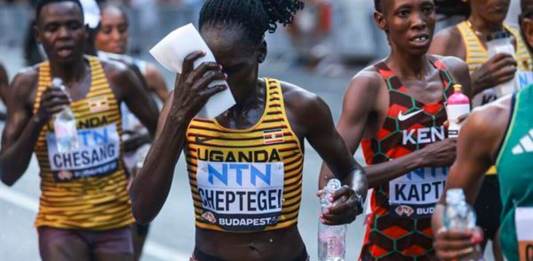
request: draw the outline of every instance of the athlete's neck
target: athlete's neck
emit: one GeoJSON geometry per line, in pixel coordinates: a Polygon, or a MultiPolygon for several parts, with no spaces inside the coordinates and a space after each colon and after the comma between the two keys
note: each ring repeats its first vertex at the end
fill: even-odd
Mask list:
{"type": "MultiPolygon", "coordinates": [[[[494,22],[488,21],[484,19],[480,16],[474,13],[469,17],[468,21],[469,21],[471,25],[473,30],[475,31],[478,36],[484,36],[484,38],[492,33],[499,31],[501,31],[504,29],[503,25],[503,21],[498,22],[494,22]]],[[[481,39],[484,40],[486,39],[481,39]]]]}
{"type": "Polygon", "coordinates": [[[230,110],[236,113],[242,113],[252,108],[256,108],[261,98],[260,96],[262,92],[260,90],[263,84],[261,81],[257,80],[253,85],[255,87],[245,86],[241,86],[241,88],[236,88],[232,90],[236,103],[230,110]]]}
{"type": "Polygon", "coordinates": [[[74,61],[70,63],[61,64],[59,63],[50,62],[51,73],[53,77],[57,77],[61,78],[67,87],[72,85],[68,83],[80,82],[84,77],[87,70],[83,55],[79,60],[74,61]]]}
{"type": "Polygon", "coordinates": [[[429,63],[426,54],[419,56],[411,55],[406,52],[394,51],[394,49],[386,60],[387,65],[403,79],[412,79],[421,80],[425,79],[428,71],[429,63]]]}

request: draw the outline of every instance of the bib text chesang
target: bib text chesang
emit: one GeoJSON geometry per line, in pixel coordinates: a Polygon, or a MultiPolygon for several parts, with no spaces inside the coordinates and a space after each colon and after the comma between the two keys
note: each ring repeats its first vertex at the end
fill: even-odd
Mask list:
{"type": "Polygon", "coordinates": [[[105,126],[78,130],[79,149],[66,153],[60,153],[57,151],[55,135],[52,131],[47,135],[48,154],[51,170],[55,172],[60,171],[69,171],[73,172],[75,177],[102,175],[113,171],[117,168],[120,155],[120,139],[115,124],[110,124],[105,126]]]}

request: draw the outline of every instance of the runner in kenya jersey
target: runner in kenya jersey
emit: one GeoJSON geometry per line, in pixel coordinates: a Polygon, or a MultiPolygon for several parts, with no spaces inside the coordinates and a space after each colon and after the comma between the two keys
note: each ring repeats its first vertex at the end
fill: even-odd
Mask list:
{"type": "MultiPolygon", "coordinates": [[[[465,63],[454,57],[439,57],[427,55],[435,24],[435,7],[433,1],[402,0],[376,1],[375,20],[379,27],[386,32],[391,48],[389,56],[382,61],[366,68],[354,77],[345,95],[343,109],[337,128],[351,151],[355,152],[361,141],[368,166],[366,170],[369,184],[375,190],[370,198],[371,207],[360,260],[428,260],[434,256],[432,247],[433,235],[430,224],[430,216],[444,187],[448,168],[455,156],[455,139],[447,139],[445,103],[454,83],[462,84],[466,93],[470,92],[468,69],[465,63]]],[[[323,167],[322,178],[329,177],[329,171],[323,167]]]]}

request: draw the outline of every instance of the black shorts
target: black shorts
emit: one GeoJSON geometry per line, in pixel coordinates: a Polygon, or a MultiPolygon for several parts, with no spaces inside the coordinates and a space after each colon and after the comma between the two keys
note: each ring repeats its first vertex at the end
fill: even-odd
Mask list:
{"type": "Polygon", "coordinates": [[[487,175],[484,179],[481,188],[474,206],[477,216],[477,225],[482,228],[485,236],[485,240],[492,240],[496,234],[498,230],[500,223],[500,215],[502,210],[502,206],[500,196],[500,190],[499,183],[497,175],[487,175]]]}

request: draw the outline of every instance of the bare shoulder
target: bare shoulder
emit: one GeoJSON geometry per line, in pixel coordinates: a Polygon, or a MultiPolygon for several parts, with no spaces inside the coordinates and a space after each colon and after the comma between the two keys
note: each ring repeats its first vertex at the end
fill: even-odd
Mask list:
{"type": "Polygon", "coordinates": [[[304,113],[309,109],[316,108],[326,104],[317,94],[311,92],[291,83],[281,81],[281,85],[284,99],[285,105],[302,113],[304,113]]]}
{"type": "Polygon", "coordinates": [[[438,32],[433,38],[429,52],[429,53],[441,55],[451,55],[460,57],[464,57],[466,55],[464,49],[464,45],[462,36],[460,32],[456,26],[452,26],[444,29],[438,32]]]}
{"type": "Polygon", "coordinates": [[[13,97],[13,100],[19,101],[23,100],[32,105],[37,87],[38,77],[38,66],[29,67],[23,69],[16,74],[11,84],[11,88],[13,97]]]}
{"type": "Polygon", "coordinates": [[[436,57],[445,64],[449,71],[456,77],[464,77],[465,75],[469,75],[469,71],[468,64],[463,60],[455,56],[447,56],[433,55],[436,57]]]}
{"type": "Polygon", "coordinates": [[[509,123],[511,111],[512,96],[506,96],[492,103],[476,108],[466,120],[461,131],[465,133],[466,138],[481,144],[487,143],[493,145],[495,151],[497,146],[503,138],[503,136],[509,123]]]}
{"type": "Polygon", "coordinates": [[[348,88],[346,92],[347,95],[354,92],[364,92],[371,96],[373,94],[377,94],[380,89],[379,87],[385,85],[383,78],[375,67],[376,66],[372,65],[365,68],[356,74],[352,79],[348,88]]]}
{"type": "Polygon", "coordinates": [[[127,65],[123,62],[121,62],[109,59],[100,59],[100,61],[107,76],[112,80],[111,78],[123,76],[126,74],[131,73],[130,70],[127,65]]]}

